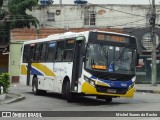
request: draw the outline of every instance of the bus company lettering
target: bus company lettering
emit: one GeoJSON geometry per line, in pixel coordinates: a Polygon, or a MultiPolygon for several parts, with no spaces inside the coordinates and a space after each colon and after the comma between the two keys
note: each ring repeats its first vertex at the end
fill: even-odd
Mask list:
{"type": "Polygon", "coordinates": [[[55,72],[63,72],[64,70],[64,69],[56,67],[54,67],[53,70],[55,72]]]}

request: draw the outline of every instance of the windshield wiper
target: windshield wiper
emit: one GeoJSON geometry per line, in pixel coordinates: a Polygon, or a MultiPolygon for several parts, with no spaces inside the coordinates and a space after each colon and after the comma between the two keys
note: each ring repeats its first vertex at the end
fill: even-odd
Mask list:
{"type": "Polygon", "coordinates": [[[105,58],[107,59],[108,57],[106,50],[107,51],[105,48],[102,48],[103,53],[105,58]]]}
{"type": "Polygon", "coordinates": [[[123,56],[126,49],[125,47],[121,52],[118,58],[118,59],[122,60],[120,59],[122,56],[122,54],[123,56]]]}
{"type": "Polygon", "coordinates": [[[93,58],[91,58],[91,65],[94,65],[95,63],[93,58]]]}

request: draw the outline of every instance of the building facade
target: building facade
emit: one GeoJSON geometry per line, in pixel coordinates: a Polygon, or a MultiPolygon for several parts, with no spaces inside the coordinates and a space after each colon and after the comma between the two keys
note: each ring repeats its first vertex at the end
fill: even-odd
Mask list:
{"type": "MultiPolygon", "coordinates": [[[[151,6],[147,5],[93,5],[89,4],[83,5],[58,5],[53,4],[48,6],[40,5],[36,7],[33,8],[32,12],[28,11],[28,14],[30,14],[36,17],[40,22],[40,27],[45,27],[50,28],[48,27],[57,28],[67,28],[65,29],[72,28],[86,28],[90,27],[95,28],[103,27],[122,28],[135,27],[137,28],[144,27],[148,26],[150,14],[151,12],[151,6]]],[[[157,15],[160,13],[160,6],[157,6],[157,15]]],[[[159,16],[158,15],[155,23],[159,24],[159,16]]]]}
{"type": "MultiPolygon", "coordinates": [[[[19,35],[21,30],[19,31],[12,31],[11,38],[12,41],[21,40],[27,40],[41,38],[51,34],[57,33],[61,33],[67,31],[74,31],[76,32],[82,30],[86,30],[99,29],[103,30],[108,31],[114,28],[116,30],[122,30],[118,32],[127,33],[133,35],[137,38],[139,47],[138,51],[140,52],[140,57],[139,61],[141,64],[141,66],[137,68],[137,83],[151,83],[151,53],[152,47],[151,49],[152,42],[151,44],[150,29],[149,22],[151,10],[151,6],[147,5],[93,5],[89,4],[83,5],[63,5],[65,4],[57,5],[53,5],[46,6],[48,5],[40,5],[33,8],[32,12],[28,11],[27,12],[35,17],[39,20],[40,24],[39,28],[34,30],[34,37],[30,34],[30,30],[24,34],[19,35]]],[[[157,55],[157,71],[160,72],[159,49],[159,42],[160,30],[157,25],[156,32],[157,55]]],[[[156,6],[156,13],[157,15],[156,24],[159,24],[160,20],[159,21],[160,6],[156,6]]],[[[160,83],[160,75],[157,73],[158,78],[156,83],[160,83]]],[[[10,64],[11,64],[13,60],[10,60],[10,64]]]]}
{"type": "MultiPolygon", "coordinates": [[[[150,85],[151,81],[152,65],[152,58],[151,54],[152,50],[152,45],[151,38],[150,29],[146,27],[140,29],[132,28],[128,28],[123,31],[125,31],[130,33],[131,35],[136,36],[136,37],[138,41],[138,45],[140,49],[139,50],[140,54],[139,59],[139,66],[137,68],[137,81],[135,82],[140,83],[149,83],[150,85]]],[[[160,40],[159,35],[160,37],[160,29],[156,29],[155,31],[156,41],[156,47],[157,61],[156,59],[157,67],[157,83],[160,83],[160,73],[159,75],[160,71],[160,46],[159,44],[160,40]]]]}

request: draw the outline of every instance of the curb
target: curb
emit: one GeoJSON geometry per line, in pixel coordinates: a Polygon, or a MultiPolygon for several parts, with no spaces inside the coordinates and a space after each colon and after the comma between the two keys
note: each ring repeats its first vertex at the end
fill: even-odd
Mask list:
{"type": "Polygon", "coordinates": [[[138,89],[134,92],[138,92],[151,93],[160,94],[160,90],[142,90],[138,89]]]}
{"type": "Polygon", "coordinates": [[[18,94],[13,93],[9,93],[7,94],[18,96],[14,98],[13,98],[10,100],[5,101],[0,103],[1,104],[8,104],[20,101],[26,98],[25,97],[25,96],[18,94]]]}

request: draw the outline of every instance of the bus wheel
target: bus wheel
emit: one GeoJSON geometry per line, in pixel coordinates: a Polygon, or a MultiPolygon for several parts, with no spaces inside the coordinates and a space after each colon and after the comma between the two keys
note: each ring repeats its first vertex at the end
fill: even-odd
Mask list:
{"type": "Polygon", "coordinates": [[[46,91],[42,90],[39,90],[38,87],[38,82],[37,78],[34,78],[32,84],[33,82],[32,86],[32,90],[35,95],[43,95],[47,92],[46,91]]]}
{"type": "Polygon", "coordinates": [[[70,83],[71,82],[67,81],[66,86],[66,95],[65,95],[68,102],[73,102],[73,94],[71,92],[70,87],[70,83]]]}
{"type": "Polygon", "coordinates": [[[112,97],[109,97],[105,98],[105,101],[108,103],[112,102],[112,97]]]}

